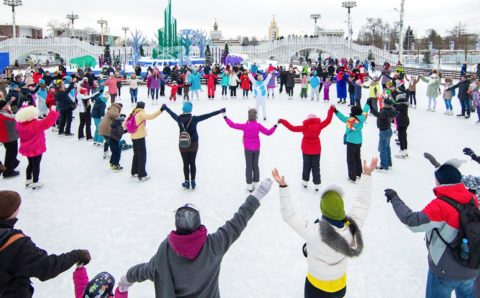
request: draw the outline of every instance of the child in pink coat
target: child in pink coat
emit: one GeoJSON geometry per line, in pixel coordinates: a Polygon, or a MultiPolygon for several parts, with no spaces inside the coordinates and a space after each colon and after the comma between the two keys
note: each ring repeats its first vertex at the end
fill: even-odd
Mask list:
{"type": "Polygon", "coordinates": [[[86,268],[82,265],[78,265],[76,269],[73,273],[74,286],[75,290],[75,297],[78,298],[128,298],[128,287],[131,285],[123,278],[121,279],[118,286],[115,291],[115,294],[112,294],[113,288],[114,290],[115,281],[114,277],[110,274],[106,272],[102,272],[97,275],[89,282],[88,274],[86,268]]]}
{"type": "Polygon", "coordinates": [[[253,191],[260,178],[259,168],[258,164],[260,151],[260,139],[259,134],[262,133],[265,135],[270,136],[275,132],[277,125],[275,125],[269,129],[265,128],[264,126],[257,122],[257,109],[250,109],[248,112],[248,121],[244,124],[238,124],[231,121],[224,113],[224,118],[228,126],[234,129],[241,130],[244,132],[243,138],[243,142],[245,150],[246,168],[246,174],[247,190],[251,192],[253,191]]]}
{"type": "Polygon", "coordinates": [[[47,116],[42,120],[38,120],[39,112],[37,108],[32,106],[28,106],[20,109],[15,116],[17,123],[17,129],[20,141],[19,153],[28,158],[28,166],[26,170],[26,187],[34,189],[40,188],[43,185],[39,182],[40,166],[42,156],[46,151],[46,146],[45,131],[54,125],[59,115],[53,106],[47,116]]]}

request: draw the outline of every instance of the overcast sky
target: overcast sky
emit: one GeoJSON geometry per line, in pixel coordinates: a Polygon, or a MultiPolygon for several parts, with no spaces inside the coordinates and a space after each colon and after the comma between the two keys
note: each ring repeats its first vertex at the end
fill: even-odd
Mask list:
{"type": "MultiPolygon", "coordinates": [[[[341,7],[341,0],[234,0],[172,0],[173,14],[177,19],[178,29],[200,29],[210,31],[216,18],[224,37],[250,36],[265,37],[273,14],[275,14],[281,35],[296,34],[312,34],[314,21],[309,18],[312,13],[320,13],[322,17],[318,24],[327,29],[343,28],[346,32],[346,10],[341,7]]],[[[23,6],[17,9],[17,24],[45,27],[48,20],[55,19],[64,22],[67,14],[73,12],[79,15],[75,28],[92,27],[99,30],[96,21],[101,18],[108,20],[112,35],[122,35],[121,27],[127,26],[133,29],[139,29],[151,39],[157,29],[163,26],[163,11],[169,0],[93,0],[71,1],[45,0],[23,0],[23,6]]],[[[435,28],[442,34],[460,21],[466,24],[469,32],[480,33],[480,6],[478,0],[461,0],[449,1],[427,0],[405,0],[405,26],[411,25],[420,37],[428,28],[435,28]]],[[[353,29],[355,36],[368,17],[380,17],[391,22],[399,20],[399,14],[391,11],[400,5],[400,1],[358,0],[357,7],[352,10],[353,29]]],[[[11,13],[8,7],[2,6],[0,10],[0,23],[11,23],[11,13]]]]}

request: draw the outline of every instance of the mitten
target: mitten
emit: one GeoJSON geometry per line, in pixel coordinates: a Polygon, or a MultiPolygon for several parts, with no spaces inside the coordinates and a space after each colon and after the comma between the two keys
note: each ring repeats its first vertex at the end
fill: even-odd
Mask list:
{"type": "Polygon", "coordinates": [[[162,112],[167,108],[166,104],[162,104],[161,109],[160,107],[160,111],[162,111],[162,112]]]}
{"type": "Polygon", "coordinates": [[[391,203],[392,199],[399,198],[397,192],[395,190],[391,189],[385,189],[385,195],[387,199],[387,203],[391,203]]]}
{"type": "Polygon", "coordinates": [[[221,113],[226,113],[226,108],[223,108],[221,109],[220,110],[221,113]]]}
{"type": "Polygon", "coordinates": [[[122,293],[128,292],[129,287],[133,284],[129,282],[128,281],[125,275],[123,277],[122,275],[118,284],[119,291],[122,293]]]}
{"type": "Polygon", "coordinates": [[[441,164],[436,160],[434,156],[429,153],[424,153],[424,157],[428,160],[429,160],[432,165],[436,168],[440,167],[441,164]]]}
{"type": "Polygon", "coordinates": [[[464,148],[463,151],[464,154],[473,158],[474,159],[476,155],[472,149],[467,147],[468,148],[464,148]]]}
{"type": "Polygon", "coordinates": [[[257,187],[252,194],[256,199],[260,201],[263,197],[267,195],[271,188],[273,182],[272,179],[268,178],[264,180],[257,186],[257,187]]]}
{"type": "Polygon", "coordinates": [[[90,262],[91,258],[90,254],[88,250],[76,250],[77,253],[79,257],[78,265],[79,264],[87,265],[90,262]]]}

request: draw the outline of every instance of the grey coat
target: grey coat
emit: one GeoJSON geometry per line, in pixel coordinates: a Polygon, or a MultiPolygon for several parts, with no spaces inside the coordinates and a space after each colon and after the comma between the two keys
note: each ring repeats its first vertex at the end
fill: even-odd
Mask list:
{"type": "Polygon", "coordinates": [[[254,196],[250,195],[231,220],[221,227],[214,233],[207,236],[207,240],[196,259],[190,260],[179,255],[169,246],[167,238],[162,242],[157,252],[148,263],[140,264],[129,269],[127,273],[127,280],[130,282],[142,282],[146,280],[153,281],[155,286],[155,297],[160,298],[182,297],[201,298],[213,298],[220,297],[218,282],[221,264],[223,257],[231,245],[236,241],[259,206],[259,202],[254,196]]]}

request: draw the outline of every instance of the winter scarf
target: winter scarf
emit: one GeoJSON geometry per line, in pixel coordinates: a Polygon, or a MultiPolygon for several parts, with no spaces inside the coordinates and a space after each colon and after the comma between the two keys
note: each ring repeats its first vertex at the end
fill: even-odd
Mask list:
{"type": "Polygon", "coordinates": [[[320,236],[323,242],[327,244],[331,248],[337,252],[342,254],[348,257],[356,257],[360,255],[364,247],[362,235],[357,225],[353,219],[347,216],[346,221],[351,232],[353,236],[353,245],[348,243],[342,236],[338,234],[329,222],[324,219],[320,220],[319,226],[320,228],[320,236]]]}

